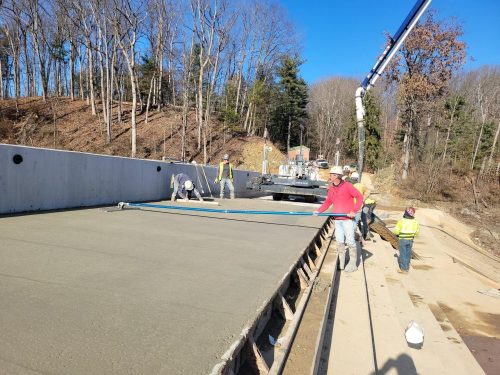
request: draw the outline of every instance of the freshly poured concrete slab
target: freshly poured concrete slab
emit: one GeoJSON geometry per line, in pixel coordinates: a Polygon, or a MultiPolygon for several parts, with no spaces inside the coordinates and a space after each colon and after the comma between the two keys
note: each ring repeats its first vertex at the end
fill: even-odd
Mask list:
{"type": "MultiPolygon", "coordinates": [[[[257,311],[276,289],[280,280],[324,223],[324,218],[310,217],[172,213],[161,211],[130,210],[107,212],[96,208],[0,218],[0,369],[9,373],[100,374],[206,374],[219,362],[221,356],[238,337],[242,329],[254,319],[257,311]]],[[[233,202],[224,201],[221,209],[298,210],[283,203],[252,200],[238,200],[233,202]]]]}

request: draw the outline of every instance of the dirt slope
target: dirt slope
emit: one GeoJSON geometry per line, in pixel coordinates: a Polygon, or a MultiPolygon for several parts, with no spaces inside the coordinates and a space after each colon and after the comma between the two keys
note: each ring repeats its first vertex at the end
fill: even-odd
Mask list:
{"type": "MultiPolygon", "coordinates": [[[[113,108],[112,140],[110,144],[106,144],[106,131],[102,114],[99,110],[97,116],[92,116],[90,107],[85,101],[79,100],[72,101],[67,97],[49,98],[45,103],[41,98],[24,98],[17,101],[13,100],[0,101],[0,143],[4,143],[123,156],[130,156],[131,148],[130,120],[131,106],[124,103],[122,121],[118,122],[118,108],[116,104],[113,108]]],[[[169,107],[159,112],[155,110],[149,113],[148,123],[145,122],[145,113],[137,115],[137,158],[161,159],[164,157],[168,159],[179,160],[181,156],[181,136],[182,114],[181,109],[169,107]]],[[[220,123],[214,118],[206,136],[212,139],[207,148],[208,164],[216,164],[226,152],[230,154],[235,165],[257,171],[261,171],[263,146],[261,137],[247,137],[243,134],[225,131],[220,123]]],[[[203,151],[197,150],[197,130],[194,111],[189,114],[187,137],[187,160],[203,163],[203,151]]],[[[270,154],[272,168],[276,170],[284,156],[272,143],[273,150],[270,154]]],[[[100,109],[100,103],[96,104],[100,109]]]]}

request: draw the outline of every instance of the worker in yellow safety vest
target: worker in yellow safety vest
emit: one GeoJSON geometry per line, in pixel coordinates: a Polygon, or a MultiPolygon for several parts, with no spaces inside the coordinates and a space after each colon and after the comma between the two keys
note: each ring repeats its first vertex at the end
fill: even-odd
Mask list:
{"type": "Polygon", "coordinates": [[[419,233],[420,228],[418,223],[415,218],[415,208],[409,206],[405,211],[402,219],[398,220],[394,232],[399,238],[399,258],[398,258],[400,273],[408,273],[412,254],[413,241],[415,236],[419,233]]]}
{"type": "Polygon", "coordinates": [[[359,172],[352,172],[351,174],[350,181],[354,186],[363,196],[363,204],[357,213],[354,219],[356,225],[359,229],[364,240],[370,241],[370,238],[368,237],[369,231],[368,222],[367,218],[370,217],[370,224],[371,222],[371,217],[373,213],[374,203],[370,213],[369,210],[372,206],[367,206],[367,201],[375,203],[374,199],[368,198],[371,193],[367,190],[365,185],[359,181],[359,172]]]}
{"type": "Polygon", "coordinates": [[[227,186],[230,192],[230,198],[235,199],[234,187],[233,182],[233,165],[229,161],[229,155],[225,154],[222,161],[219,164],[217,176],[214,182],[216,184],[220,182],[220,199],[224,199],[224,194],[225,186],[227,186]]]}

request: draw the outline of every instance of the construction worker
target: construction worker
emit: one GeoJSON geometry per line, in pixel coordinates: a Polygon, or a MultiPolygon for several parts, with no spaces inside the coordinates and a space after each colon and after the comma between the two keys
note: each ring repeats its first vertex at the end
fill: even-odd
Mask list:
{"type": "Polygon", "coordinates": [[[203,202],[203,199],[189,176],[183,173],[180,173],[176,175],[172,175],[171,188],[173,187],[173,191],[171,196],[171,200],[175,202],[177,195],[185,201],[189,201],[193,192],[199,200],[203,202]]]}
{"type": "Polygon", "coordinates": [[[317,214],[326,211],[329,207],[333,205],[333,213],[345,213],[347,216],[339,217],[335,217],[335,235],[339,257],[340,269],[349,272],[353,272],[357,270],[357,249],[354,236],[355,232],[355,224],[354,219],[363,202],[363,196],[351,183],[342,180],[343,171],[341,166],[334,166],[330,171],[330,179],[331,185],[327,194],[327,198],[314,214],[317,214]],[[345,266],[345,260],[346,249],[344,243],[345,242],[349,251],[349,263],[345,266]]]}
{"type": "Polygon", "coordinates": [[[369,229],[369,225],[373,222],[374,218],[373,212],[376,205],[376,201],[370,197],[365,197],[364,203],[361,214],[362,230],[363,239],[367,241],[371,241],[369,229]]]}
{"type": "Polygon", "coordinates": [[[415,236],[419,233],[419,225],[415,218],[415,208],[409,206],[405,211],[402,219],[398,220],[394,232],[399,238],[399,256],[398,261],[400,270],[397,272],[404,273],[408,273],[412,254],[413,241],[415,236]]]}
{"type": "Polygon", "coordinates": [[[342,180],[347,181],[349,181],[351,172],[350,167],[349,165],[345,165],[344,167],[343,165],[342,172],[343,170],[342,180]]]}
{"type": "Polygon", "coordinates": [[[233,165],[229,161],[229,154],[224,154],[222,162],[219,163],[219,166],[216,179],[214,180],[216,185],[220,180],[220,199],[224,199],[224,193],[226,184],[230,192],[230,198],[235,199],[234,187],[233,182],[233,165]]]}
{"type": "MultiPolygon", "coordinates": [[[[363,202],[365,198],[366,188],[359,180],[359,173],[355,172],[354,171],[351,175],[350,179],[348,180],[347,181],[352,183],[355,188],[363,195],[363,202]]],[[[360,223],[362,216],[362,210],[363,204],[357,213],[356,211],[355,221],[355,225],[359,228],[361,233],[363,234],[363,228],[360,223]]],[[[363,238],[365,237],[364,235],[363,238]]]]}

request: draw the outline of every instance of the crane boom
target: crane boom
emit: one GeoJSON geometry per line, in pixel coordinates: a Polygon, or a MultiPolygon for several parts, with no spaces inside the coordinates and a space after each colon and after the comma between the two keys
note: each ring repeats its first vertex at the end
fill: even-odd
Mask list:
{"type": "Polygon", "coordinates": [[[359,148],[358,163],[358,169],[361,177],[363,166],[365,139],[364,117],[365,111],[363,101],[363,97],[370,88],[373,87],[376,81],[382,74],[386,67],[423,14],[430,4],[432,0],[418,0],[393,37],[391,37],[388,44],[369,73],[356,91],[355,97],[356,105],[356,113],[358,129],[359,148]]]}

